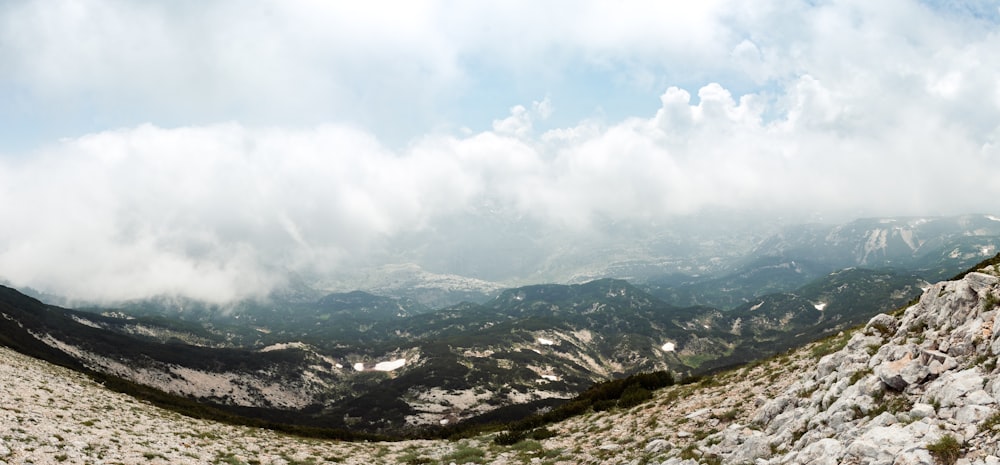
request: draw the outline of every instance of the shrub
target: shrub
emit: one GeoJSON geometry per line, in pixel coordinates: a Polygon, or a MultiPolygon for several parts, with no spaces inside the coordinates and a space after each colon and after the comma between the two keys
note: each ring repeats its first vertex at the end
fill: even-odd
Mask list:
{"type": "Polygon", "coordinates": [[[986,419],[979,427],[979,432],[992,432],[992,430],[1000,424],[1000,412],[995,413],[986,419]]]}
{"type": "Polygon", "coordinates": [[[557,436],[556,433],[546,428],[541,428],[531,431],[530,436],[533,439],[538,440],[542,440],[551,438],[557,436]]]}
{"type": "Polygon", "coordinates": [[[618,406],[621,408],[629,408],[640,404],[653,398],[652,394],[649,390],[638,384],[633,384],[626,388],[618,402],[618,406]]]}
{"type": "Polygon", "coordinates": [[[859,370],[853,373],[849,380],[849,385],[853,385],[874,372],[871,368],[864,368],[866,369],[859,370]]]}
{"type": "Polygon", "coordinates": [[[984,310],[988,311],[999,305],[1000,305],[1000,299],[996,295],[991,292],[986,294],[983,306],[984,306],[984,310]]]}
{"type": "Polygon", "coordinates": [[[718,414],[713,414],[713,417],[725,422],[730,422],[736,419],[739,413],[737,409],[733,408],[718,414]]]}
{"type": "Polygon", "coordinates": [[[507,446],[515,444],[525,439],[526,437],[526,433],[522,431],[504,431],[495,436],[493,440],[495,444],[503,446],[507,446]]]}
{"type": "Polygon", "coordinates": [[[952,465],[956,463],[961,451],[961,445],[953,436],[946,434],[937,441],[926,446],[927,449],[934,458],[936,462],[942,465],[952,465]]]}

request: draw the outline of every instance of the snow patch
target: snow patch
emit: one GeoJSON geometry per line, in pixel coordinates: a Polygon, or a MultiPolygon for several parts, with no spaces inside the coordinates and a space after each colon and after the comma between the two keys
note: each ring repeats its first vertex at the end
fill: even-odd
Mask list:
{"type": "Polygon", "coordinates": [[[761,302],[753,306],[748,310],[752,311],[757,310],[762,307],[765,302],[763,301],[761,301],[761,302]]]}
{"type": "Polygon", "coordinates": [[[1000,217],[998,217],[991,215],[986,215],[986,218],[990,220],[1000,222],[1000,217]]]}
{"type": "Polygon", "coordinates": [[[538,337],[537,340],[538,343],[544,345],[554,345],[555,343],[554,341],[546,338],[540,337],[538,337]]]}
{"type": "Polygon", "coordinates": [[[353,365],[354,370],[360,372],[364,371],[365,368],[363,363],[359,362],[353,365]]]}
{"type": "Polygon", "coordinates": [[[819,311],[823,311],[827,305],[827,303],[823,302],[818,303],[814,304],[814,308],[819,311]]]}
{"type": "Polygon", "coordinates": [[[666,342],[661,346],[661,350],[665,352],[671,352],[675,351],[675,344],[672,342],[666,342]]]}
{"type": "Polygon", "coordinates": [[[558,381],[561,379],[557,376],[553,375],[542,374],[544,375],[540,375],[542,379],[549,381],[558,381]]]}
{"type": "Polygon", "coordinates": [[[374,368],[377,371],[391,371],[395,370],[404,366],[406,362],[406,359],[398,359],[393,361],[381,362],[377,363],[374,368]]]}

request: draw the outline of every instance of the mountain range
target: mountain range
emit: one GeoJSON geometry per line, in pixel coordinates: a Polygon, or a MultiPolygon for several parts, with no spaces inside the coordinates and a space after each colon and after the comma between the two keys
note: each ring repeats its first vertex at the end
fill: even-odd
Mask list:
{"type": "MultiPolygon", "coordinates": [[[[986,465],[1000,462],[1000,389],[997,359],[1000,335],[993,330],[1000,306],[1000,255],[951,280],[928,286],[919,299],[888,313],[878,313],[864,323],[820,340],[756,362],[644,393],[637,402],[594,404],[565,419],[546,423],[545,415],[503,427],[469,431],[450,440],[423,440],[346,442],[299,438],[253,427],[232,426],[179,415],[107,390],[109,378],[98,381],[0,347],[0,386],[6,394],[0,402],[0,460],[9,463],[77,463],[106,462],[282,464],[295,463],[517,464],[624,463],[671,465],[720,464],[957,464],[986,465]]],[[[51,323],[64,316],[84,318],[84,314],[52,308],[10,290],[3,291],[4,345],[20,345],[23,350],[39,338],[35,320],[18,327],[12,306],[21,306],[51,323]]],[[[532,293],[549,292],[545,287],[514,290],[506,298],[524,303],[532,293]]],[[[583,289],[563,289],[569,295],[582,295],[583,289]]]]}
{"type": "Polygon", "coordinates": [[[921,293],[929,277],[957,272],[997,248],[1000,221],[987,215],[954,218],[860,220],[840,226],[801,225],[760,241],[745,257],[711,275],[660,275],[638,280],[603,278],[576,284],[546,284],[514,287],[479,299],[436,308],[407,295],[378,296],[364,291],[320,293],[303,283],[263,300],[245,300],[221,307],[174,296],[72,310],[45,304],[6,287],[1,294],[3,343],[31,355],[152,388],[234,414],[283,423],[392,435],[422,434],[455,425],[507,421],[560,405],[595,383],[645,372],[664,371],[683,379],[750,362],[863,323],[873,315],[899,307],[921,293]]]}

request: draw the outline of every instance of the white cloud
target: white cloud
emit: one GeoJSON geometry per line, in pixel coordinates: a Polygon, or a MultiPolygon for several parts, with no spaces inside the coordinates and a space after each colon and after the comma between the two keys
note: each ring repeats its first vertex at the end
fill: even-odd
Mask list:
{"type": "Polygon", "coordinates": [[[601,221],[646,226],[713,207],[879,214],[941,214],[993,210],[1000,183],[993,174],[1000,155],[1000,62],[990,59],[1000,47],[1000,35],[988,20],[940,12],[911,1],[795,3],[696,2],[681,9],[674,3],[408,3],[200,2],[196,15],[182,3],[158,4],[114,0],[19,2],[0,5],[0,90],[7,100],[55,118],[66,108],[86,116],[81,135],[0,159],[0,214],[11,219],[0,232],[0,278],[80,297],[126,298],[174,291],[217,301],[265,291],[288,270],[326,273],[399,258],[421,261],[435,248],[403,241],[418,237],[451,237],[475,230],[483,249],[499,255],[575,243],[601,221]],[[551,97],[566,82],[597,93],[606,89],[573,81],[575,72],[612,74],[634,87],[654,90],[647,109],[620,119],[582,113],[574,124],[552,123],[574,104],[551,97]],[[482,121],[447,121],[461,95],[483,79],[492,72],[490,83],[540,81],[553,90],[503,105],[511,114],[482,121]],[[429,130],[401,145],[386,141],[385,133],[404,125],[490,127],[458,135],[429,130]],[[102,124],[118,114],[140,115],[128,124],[102,124]]]}

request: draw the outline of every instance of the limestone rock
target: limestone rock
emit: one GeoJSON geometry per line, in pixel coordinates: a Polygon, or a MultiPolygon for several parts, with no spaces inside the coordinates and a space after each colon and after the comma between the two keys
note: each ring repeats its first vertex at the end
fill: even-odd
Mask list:
{"type": "Polygon", "coordinates": [[[672,448],[672,446],[669,442],[664,439],[655,439],[648,442],[644,449],[646,453],[653,454],[657,454],[663,452],[672,448]]]}
{"type": "Polygon", "coordinates": [[[917,359],[914,359],[912,352],[907,348],[898,359],[883,363],[876,367],[875,372],[881,380],[881,381],[894,390],[899,391],[903,391],[910,385],[922,382],[930,375],[930,370],[917,359]]]}
{"type": "Polygon", "coordinates": [[[794,463],[799,463],[805,465],[837,465],[839,462],[838,457],[842,456],[844,446],[838,441],[831,438],[824,438],[811,444],[804,448],[796,455],[794,463]]]}

